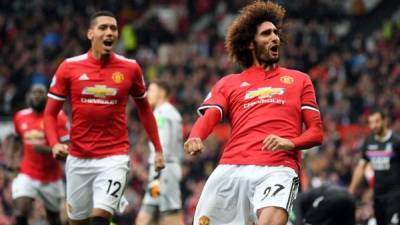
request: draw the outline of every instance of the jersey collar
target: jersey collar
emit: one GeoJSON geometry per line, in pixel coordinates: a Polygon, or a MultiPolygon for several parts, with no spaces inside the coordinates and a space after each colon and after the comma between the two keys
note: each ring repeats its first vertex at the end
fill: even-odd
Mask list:
{"type": "Polygon", "coordinates": [[[278,64],[276,67],[270,70],[266,71],[260,66],[252,66],[245,70],[245,75],[250,76],[255,78],[264,79],[269,79],[279,74],[280,68],[281,68],[278,64]]]}
{"type": "Polygon", "coordinates": [[[392,130],[388,130],[386,135],[384,136],[386,137],[380,137],[376,135],[375,134],[375,139],[381,142],[385,142],[389,140],[391,138],[392,134],[392,130]]]}
{"type": "MultiPolygon", "coordinates": [[[[88,54],[88,58],[91,63],[98,65],[102,65],[102,64],[101,60],[95,59],[92,52],[92,49],[90,49],[87,54],[88,54]]],[[[108,60],[106,64],[107,64],[115,59],[115,53],[112,52],[111,55],[110,59],[108,60]]]]}

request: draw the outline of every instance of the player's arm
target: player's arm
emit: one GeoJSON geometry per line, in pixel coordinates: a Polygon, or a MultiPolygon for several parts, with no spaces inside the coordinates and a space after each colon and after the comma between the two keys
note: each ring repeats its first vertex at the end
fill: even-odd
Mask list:
{"type": "Polygon", "coordinates": [[[162,150],[162,148],[159,137],[156,121],[150,105],[146,97],[146,90],[145,83],[142,71],[138,63],[133,63],[132,66],[132,71],[133,81],[132,86],[130,90],[130,94],[134,99],[135,102],[138,107],[138,112],[140,121],[152,143],[153,143],[155,150],[155,154],[154,163],[156,171],[161,171],[165,166],[162,150]]]}
{"type": "Polygon", "coordinates": [[[289,139],[293,142],[295,150],[296,149],[306,149],[322,144],[323,138],[323,127],[322,122],[319,111],[309,110],[302,110],[302,117],[306,127],[306,130],[299,136],[295,138],[289,139]]]}
{"type": "Polygon", "coordinates": [[[323,140],[323,133],[322,122],[320,116],[319,111],[309,110],[302,110],[302,114],[303,120],[306,126],[306,129],[300,136],[290,139],[283,138],[273,134],[268,135],[263,141],[262,150],[278,150],[278,149],[282,150],[303,149],[307,149],[321,144],[323,140]]]}
{"type": "Polygon", "coordinates": [[[205,99],[203,103],[197,110],[197,111],[200,116],[196,121],[192,128],[190,135],[188,139],[184,145],[184,151],[189,154],[194,155],[201,152],[204,148],[203,140],[205,140],[210,134],[218,123],[220,121],[224,118],[224,115],[228,112],[229,108],[228,100],[229,92],[226,87],[227,80],[223,78],[216,83],[205,99]]]}
{"type": "Polygon", "coordinates": [[[57,118],[65,100],[69,93],[69,87],[70,85],[68,77],[68,69],[67,62],[63,62],[58,68],[52,80],[44,113],[44,120],[45,134],[52,151],[54,157],[60,159],[65,158],[68,154],[68,145],[60,143],[57,130],[58,123],[57,122],[57,118]]]}
{"type": "Polygon", "coordinates": [[[57,129],[57,117],[63,105],[64,101],[61,101],[50,98],[48,98],[46,106],[44,113],[44,123],[46,136],[52,152],[53,153],[53,157],[59,159],[64,159],[68,154],[68,145],[59,142],[58,134],[57,129]]]}
{"type": "Polygon", "coordinates": [[[147,134],[154,146],[156,154],[155,159],[154,165],[155,165],[157,171],[161,170],[165,167],[162,152],[162,147],[160,141],[158,132],[157,125],[152,109],[147,99],[147,97],[142,97],[144,98],[135,98],[135,102],[138,107],[138,112],[140,121],[145,130],[147,134]]]}
{"type": "Polygon", "coordinates": [[[365,169],[369,163],[364,159],[360,159],[353,173],[352,179],[349,187],[348,188],[348,192],[353,195],[355,195],[362,182],[364,178],[365,169]]]}
{"type": "Polygon", "coordinates": [[[316,100],[315,91],[312,82],[307,76],[304,80],[302,92],[300,97],[301,101],[302,122],[304,122],[306,129],[300,136],[289,139],[283,138],[272,134],[268,136],[264,139],[262,149],[265,150],[278,150],[307,149],[321,144],[323,140],[323,128],[321,119],[320,114],[316,100]]]}
{"type": "Polygon", "coordinates": [[[6,137],[4,142],[6,143],[4,147],[5,147],[6,151],[6,158],[7,158],[5,166],[6,169],[13,172],[18,171],[19,167],[19,163],[22,155],[23,153],[22,148],[23,150],[23,145],[21,136],[17,134],[11,134],[6,137]]]}
{"type": "MultiPolygon", "coordinates": [[[[62,144],[68,144],[69,142],[69,137],[68,120],[66,115],[63,112],[59,114],[57,119],[58,127],[57,126],[58,141],[62,144]]],[[[44,154],[48,154],[52,153],[52,149],[50,146],[46,145],[34,145],[33,148],[36,152],[44,154]]]]}
{"type": "Polygon", "coordinates": [[[13,117],[13,121],[15,132],[14,134],[10,134],[6,137],[5,141],[6,157],[7,157],[6,164],[6,168],[11,171],[17,171],[19,167],[19,163],[22,157],[23,151],[23,133],[20,129],[20,126],[21,120],[18,113],[13,117]]]}
{"type": "Polygon", "coordinates": [[[208,108],[203,116],[199,117],[193,126],[189,137],[187,141],[185,142],[184,147],[185,152],[189,154],[194,155],[201,152],[204,148],[203,140],[205,140],[210,134],[221,119],[221,115],[220,110],[214,107],[210,107],[212,108],[208,108]]]}
{"type": "Polygon", "coordinates": [[[33,145],[33,150],[37,152],[37,153],[48,154],[52,153],[51,147],[43,145],[33,145]]]}

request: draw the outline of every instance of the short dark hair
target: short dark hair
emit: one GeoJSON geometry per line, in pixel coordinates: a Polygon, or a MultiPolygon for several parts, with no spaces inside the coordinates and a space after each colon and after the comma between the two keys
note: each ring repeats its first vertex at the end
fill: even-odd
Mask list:
{"type": "Polygon", "coordinates": [[[225,46],[229,55],[233,60],[246,68],[250,67],[253,63],[251,51],[249,48],[250,43],[254,40],[255,35],[257,31],[257,27],[264,22],[268,21],[274,24],[277,28],[279,32],[281,31],[286,11],[281,5],[268,1],[258,0],[242,9],[239,15],[228,28],[225,40],[225,46]]]}
{"type": "Polygon", "coordinates": [[[150,83],[154,83],[155,84],[160,88],[165,91],[167,97],[168,95],[169,97],[171,90],[170,85],[168,84],[169,83],[163,80],[154,80],[150,83]]]}
{"type": "Polygon", "coordinates": [[[90,27],[92,27],[95,23],[97,17],[104,16],[112,17],[116,19],[116,16],[110,11],[104,10],[100,10],[102,11],[97,11],[93,13],[90,17],[90,27]]]}
{"type": "Polygon", "coordinates": [[[382,119],[388,119],[388,114],[386,110],[379,108],[374,108],[372,109],[371,109],[368,115],[369,116],[373,115],[374,114],[378,114],[380,115],[382,119]]]}

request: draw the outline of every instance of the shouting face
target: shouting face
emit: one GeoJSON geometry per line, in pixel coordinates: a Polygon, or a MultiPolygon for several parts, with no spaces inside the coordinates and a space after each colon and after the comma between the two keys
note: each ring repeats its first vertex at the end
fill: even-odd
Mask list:
{"type": "Polygon", "coordinates": [[[109,55],[112,51],[112,50],[116,43],[118,38],[118,33],[117,22],[115,18],[108,16],[100,16],[95,18],[91,25],[87,35],[89,40],[91,40],[92,50],[97,54],[102,56],[105,55],[109,55]]]}
{"type": "Polygon", "coordinates": [[[279,60],[279,55],[280,39],[278,35],[278,30],[273,23],[266,21],[268,22],[264,22],[258,26],[254,40],[250,45],[250,49],[253,53],[254,58],[259,64],[264,65],[271,65],[277,63],[279,60]]]}

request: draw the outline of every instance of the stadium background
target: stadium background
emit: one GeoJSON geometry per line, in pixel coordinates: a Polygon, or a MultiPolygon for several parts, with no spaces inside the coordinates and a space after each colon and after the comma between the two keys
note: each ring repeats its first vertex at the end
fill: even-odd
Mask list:
{"type": "MultiPolygon", "coordinates": [[[[12,114],[25,106],[25,95],[31,83],[43,83],[47,85],[59,63],[67,57],[84,53],[90,44],[86,39],[88,16],[97,9],[107,9],[113,11],[118,17],[120,36],[116,52],[138,60],[142,67],[147,81],[157,78],[169,81],[173,91],[172,101],[183,115],[185,136],[188,132],[197,116],[195,110],[212,86],[221,76],[240,70],[226,55],[223,42],[225,30],[239,9],[249,1],[241,0],[142,0],[101,1],[57,0],[52,1],[38,0],[0,0],[0,212],[0,225],[14,224],[10,187],[13,174],[5,168],[17,162],[10,148],[8,140],[12,129],[12,114]]],[[[327,182],[345,187],[350,183],[352,170],[359,156],[358,149],[368,131],[366,127],[366,116],[371,108],[377,106],[387,110],[391,119],[391,125],[396,132],[400,132],[400,0],[276,0],[287,8],[288,14],[285,45],[282,51],[281,64],[307,72],[313,80],[324,123],[325,135],[323,145],[304,153],[303,190],[327,182]]],[[[205,180],[216,166],[220,150],[229,132],[229,128],[221,123],[207,141],[207,150],[197,158],[186,157],[184,163],[184,178],[182,184],[185,220],[189,224],[205,180]]],[[[134,106],[130,105],[128,109],[132,161],[133,165],[126,194],[131,205],[125,214],[114,217],[117,224],[130,225],[136,216],[147,179],[147,152],[146,136],[138,122],[134,106]]],[[[371,191],[367,191],[358,201],[357,219],[360,224],[366,224],[372,215],[371,191]]],[[[42,202],[36,201],[30,221],[31,225],[46,224],[42,202]]],[[[368,189],[368,182],[363,186],[368,189]]]]}

